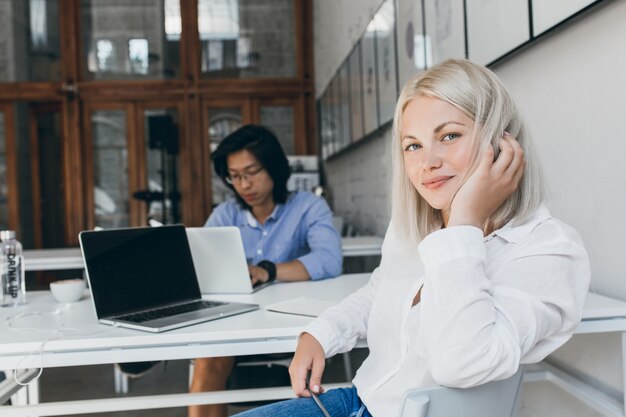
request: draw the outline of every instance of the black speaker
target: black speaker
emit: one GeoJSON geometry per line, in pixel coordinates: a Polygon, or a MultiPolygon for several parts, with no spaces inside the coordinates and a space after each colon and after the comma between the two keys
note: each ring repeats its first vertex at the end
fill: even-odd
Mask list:
{"type": "Polygon", "coordinates": [[[174,155],[178,154],[179,149],[178,144],[178,131],[173,119],[170,115],[157,115],[148,117],[148,127],[149,149],[160,149],[164,150],[169,154],[174,155]]]}

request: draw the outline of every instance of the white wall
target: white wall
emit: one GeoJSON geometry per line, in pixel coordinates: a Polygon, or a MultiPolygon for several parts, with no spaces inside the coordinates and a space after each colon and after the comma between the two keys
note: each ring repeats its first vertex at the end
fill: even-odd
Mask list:
{"type": "MultiPolygon", "coordinates": [[[[611,1],[495,69],[515,98],[533,133],[550,190],[549,207],[555,215],[574,226],[583,235],[592,263],[592,288],[601,293],[626,300],[626,257],[622,251],[626,246],[626,171],[626,136],[623,131],[626,115],[626,1],[611,1]]],[[[579,377],[621,400],[622,387],[620,339],[614,335],[577,336],[551,358],[559,364],[577,373],[579,377]]],[[[559,408],[554,408],[553,398],[559,398],[558,389],[531,387],[523,402],[528,416],[552,416],[566,409],[565,402],[559,402],[559,408]]],[[[591,410],[574,402],[573,410],[564,415],[581,416],[596,416],[591,410]]]]}
{"type": "MultiPolygon", "coordinates": [[[[334,158],[332,162],[325,164],[327,178],[330,182],[329,199],[335,214],[341,216],[361,234],[373,234],[384,235],[389,219],[389,209],[388,188],[390,180],[387,164],[390,159],[389,148],[387,144],[390,139],[389,131],[360,145],[357,150],[334,158]]],[[[384,0],[314,0],[314,42],[316,97],[319,97],[339,67],[365,31],[370,21],[384,0]]]]}
{"type": "Polygon", "coordinates": [[[600,292],[626,298],[626,257],[624,253],[626,230],[626,165],[626,125],[626,1],[613,1],[515,58],[500,66],[496,70],[515,98],[534,134],[552,194],[549,206],[564,220],[572,224],[583,234],[593,265],[595,288],[600,292]]]}
{"type": "MultiPolygon", "coordinates": [[[[532,46],[495,69],[513,94],[533,133],[551,194],[548,204],[553,214],[577,228],[583,236],[592,261],[592,286],[597,291],[626,301],[626,96],[626,0],[612,0],[596,8],[576,21],[532,46]]],[[[389,162],[381,158],[388,157],[389,131],[349,152],[335,158],[327,164],[328,180],[333,195],[351,195],[350,199],[336,198],[335,210],[348,215],[346,221],[362,222],[351,203],[359,202],[358,213],[375,213],[370,216],[375,225],[367,224],[370,229],[383,230],[388,217],[382,215],[381,202],[390,197],[379,184],[375,195],[367,187],[353,184],[377,184],[389,178],[389,162]]],[[[556,362],[621,401],[622,383],[620,337],[600,334],[576,337],[550,358],[556,362]]],[[[555,416],[594,417],[600,415],[548,383],[525,384],[521,417],[555,416]]],[[[325,73],[318,75],[318,82],[323,85],[341,62],[337,55],[351,49],[339,43],[333,53],[333,39],[341,39],[347,36],[343,31],[355,24],[354,12],[338,16],[339,8],[324,13],[333,15],[332,25],[327,20],[321,33],[317,23],[323,16],[316,18],[316,68],[322,68],[325,73]]],[[[356,9],[361,1],[340,1],[342,10],[356,9]]]]}
{"type": "Polygon", "coordinates": [[[363,34],[372,18],[381,4],[383,0],[313,0],[314,40],[315,74],[316,86],[316,98],[320,95],[350,51],[363,34]]]}
{"type": "Polygon", "coordinates": [[[345,222],[353,226],[354,230],[363,235],[375,235],[384,236],[390,217],[389,185],[391,181],[391,172],[388,168],[391,157],[389,144],[391,139],[390,129],[373,138],[369,138],[357,151],[338,156],[337,160],[326,164],[326,178],[331,184],[329,199],[336,215],[341,216],[345,222]]]}

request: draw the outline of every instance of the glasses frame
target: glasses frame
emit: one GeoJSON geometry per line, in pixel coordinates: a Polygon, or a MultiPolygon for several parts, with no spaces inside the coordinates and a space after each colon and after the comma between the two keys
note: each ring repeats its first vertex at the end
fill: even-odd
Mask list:
{"type": "Polygon", "coordinates": [[[244,181],[249,182],[254,182],[258,177],[265,169],[264,167],[259,167],[258,169],[242,173],[243,174],[235,174],[234,176],[228,175],[225,178],[225,180],[228,184],[233,185],[236,183],[240,183],[244,181]]]}

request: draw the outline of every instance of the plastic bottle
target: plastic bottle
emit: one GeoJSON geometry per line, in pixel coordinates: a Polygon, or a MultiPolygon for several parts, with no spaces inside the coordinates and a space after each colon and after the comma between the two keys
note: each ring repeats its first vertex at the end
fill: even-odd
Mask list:
{"type": "Polygon", "coordinates": [[[15,231],[9,230],[0,231],[0,266],[1,284],[0,293],[1,297],[0,302],[0,307],[10,307],[26,303],[25,278],[25,271],[23,261],[23,254],[21,242],[17,241],[15,231]]]}

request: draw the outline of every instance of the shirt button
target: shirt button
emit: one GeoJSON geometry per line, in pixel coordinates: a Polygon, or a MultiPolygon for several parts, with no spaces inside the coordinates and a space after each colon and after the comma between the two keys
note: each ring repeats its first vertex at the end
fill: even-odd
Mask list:
{"type": "Polygon", "coordinates": [[[258,255],[261,255],[262,254],[262,250],[260,249],[258,249],[257,252],[258,255]]]}
{"type": "Polygon", "coordinates": [[[266,232],[265,230],[263,233],[263,236],[267,236],[268,234],[267,230],[266,232]]]}

